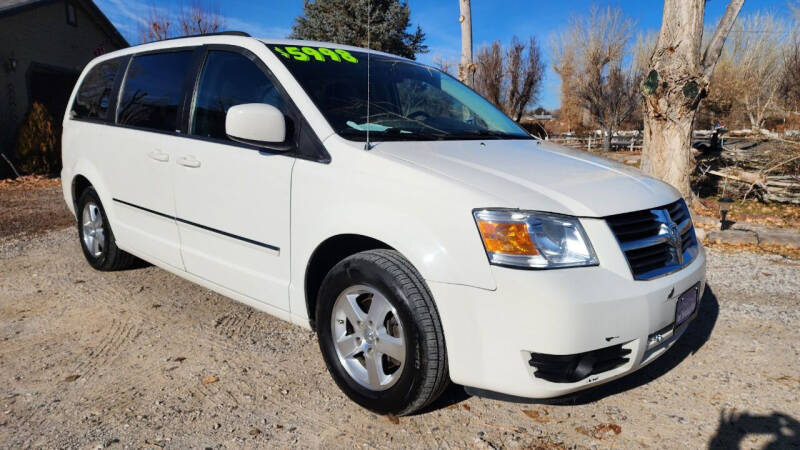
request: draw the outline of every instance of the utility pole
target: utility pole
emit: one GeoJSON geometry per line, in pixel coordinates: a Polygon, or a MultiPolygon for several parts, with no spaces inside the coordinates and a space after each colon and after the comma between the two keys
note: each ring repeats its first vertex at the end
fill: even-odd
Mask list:
{"type": "Polygon", "coordinates": [[[461,25],[461,38],[462,42],[461,57],[458,69],[458,79],[472,88],[475,69],[473,61],[472,28],[470,0],[459,0],[460,6],[460,12],[459,21],[461,25]]]}

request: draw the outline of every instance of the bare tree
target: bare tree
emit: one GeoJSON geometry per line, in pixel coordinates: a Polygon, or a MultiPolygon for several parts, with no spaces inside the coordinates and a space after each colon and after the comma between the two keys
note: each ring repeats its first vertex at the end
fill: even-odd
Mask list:
{"type": "Polygon", "coordinates": [[[516,121],[519,122],[528,105],[536,100],[540,90],[544,72],[544,67],[540,47],[533,36],[528,43],[524,44],[515,36],[505,51],[497,41],[490,46],[484,46],[478,52],[476,59],[476,70],[474,78],[474,89],[516,121]]]}
{"type": "Polygon", "coordinates": [[[432,58],[432,65],[443,72],[453,75],[453,70],[456,65],[452,60],[443,56],[439,54],[435,54],[432,58]]]}
{"type": "Polygon", "coordinates": [[[139,28],[140,39],[142,43],[163,40],[174,37],[204,34],[222,31],[225,27],[224,17],[220,13],[216,6],[197,0],[188,7],[182,7],[178,14],[153,5],[139,28]]]}
{"type": "Polygon", "coordinates": [[[639,79],[638,73],[632,70],[627,72],[623,70],[619,63],[605,64],[596,61],[595,65],[589,65],[590,72],[585,74],[586,78],[579,88],[579,96],[592,118],[603,129],[603,151],[609,151],[613,133],[621,128],[622,124],[630,118],[635,110],[639,99],[637,87],[639,79]]]}
{"type": "Polygon", "coordinates": [[[559,119],[566,124],[567,129],[574,130],[581,124],[582,118],[582,113],[581,102],[577,94],[577,47],[576,43],[569,34],[569,31],[565,31],[560,34],[556,35],[551,38],[551,42],[553,63],[553,69],[559,75],[561,83],[561,90],[560,94],[561,104],[559,119]]]}
{"type": "Polygon", "coordinates": [[[217,6],[213,5],[205,4],[199,0],[195,0],[190,6],[181,8],[180,17],[180,28],[184,36],[213,33],[224,30],[225,24],[224,17],[220,14],[217,6]]]}
{"type": "Polygon", "coordinates": [[[745,0],[731,0],[706,49],[702,51],[705,0],[665,0],[661,28],[655,49],[650,61],[647,74],[641,84],[641,90],[645,103],[642,167],[644,171],[673,185],[685,198],[691,198],[690,175],[695,165],[691,151],[692,130],[698,106],[707,93],[710,80],[728,34],[745,0]]]}
{"type": "Polygon", "coordinates": [[[537,99],[544,73],[544,66],[539,46],[532,35],[527,45],[520,42],[517,37],[513,38],[506,54],[507,61],[506,70],[508,81],[503,108],[505,112],[519,123],[528,105],[537,99]]]}
{"type": "Polygon", "coordinates": [[[719,61],[710,80],[707,94],[698,108],[695,127],[709,127],[716,123],[726,123],[730,126],[739,121],[735,110],[741,99],[737,87],[741,76],[732,59],[722,56],[719,61]]]}
{"type": "Polygon", "coordinates": [[[793,30],[785,47],[783,58],[783,64],[779,92],[780,101],[784,109],[790,114],[800,116],[800,0],[790,4],[794,14],[794,21],[791,28],[793,30]]]}
{"type": "Polygon", "coordinates": [[[588,112],[591,120],[602,127],[606,137],[604,141],[606,150],[610,147],[610,133],[617,129],[623,121],[627,120],[635,109],[636,102],[627,100],[632,98],[631,92],[616,92],[610,98],[611,90],[632,87],[631,83],[635,78],[635,71],[625,70],[622,66],[622,61],[629,47],[634,22],[624,15],[619,8],[604,8],[592,7],[588,15],[576,15],[571,18],[568,25],[552,38],[551,42],[554,58],[554,70],[560,75],[562,83],[562,117],[571,122],[582,122],[583,113],[588,112]]]}
{"type": "Polygon", "coordinates": [[[785,110],[796,115],[800,115],[800,32],[799,35],[793,38],[787,46],[785,52],[783,62],[783,67],[779,89],[779,96],[785,110]]]}
{"type": "Polygon", "coordinates": [[[458,69],[458,80],[472,87],[474,75],[476,68],[473,62],[472,22],[471,15],[471,7],[470,0],[459,0],[460,10],[459,21],[461,25],[461,57],[458,69]]]}
{"type": "Polygon", "coordinates": [[[479,49],[475,60],[476,70],[473,88],[487,99],[498,107],[502,107],[502,100],[501,102],[504,74],[504,62],[503,51],[499,41],[495,41],[489,46],[484,45],[479,49]]]}
{"type": "Polygon", "coordinates": [[[155,5],[152,5],[146,17],[139,27],[139,34],[141,43],[164,40],[169,38],[171,34],[170,29],[172,25],[172,20],[166,12],[158,9],[155,5]]]}
{"type": "MultiPolygon", "coordinates": [[[[771,14],[756,13],[739,19],[733,28],[720,60],[729,63],[725,66],[729,71],[728,77],[733,85],[725,86],[727,92],[735,93],[732,102],[746,115],[751,127],[755,132],[761,130],[768,115],[779,112],[777,98],[785,48],[788,41],[785,23],[771,14]]],[[[712,76],[711,89],[715,87],[715,76],[712,76]]]]}

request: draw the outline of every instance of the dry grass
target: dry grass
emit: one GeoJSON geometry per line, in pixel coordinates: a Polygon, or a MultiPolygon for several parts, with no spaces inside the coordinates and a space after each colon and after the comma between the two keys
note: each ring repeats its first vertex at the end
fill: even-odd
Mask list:
{"type": "MultiPolygon", "coordinates": [[[[731,207],[726,219],[735,222],[747,222],[767,226],[800,230],[800,205],[772,203],[765,203],[752,199],[746,200],[736,200],[731,207]]],[[[693,210],[697,214],[718,220],[720,216],[718,201],[718,196],[699,199],[693,206],[693,210]]]]}

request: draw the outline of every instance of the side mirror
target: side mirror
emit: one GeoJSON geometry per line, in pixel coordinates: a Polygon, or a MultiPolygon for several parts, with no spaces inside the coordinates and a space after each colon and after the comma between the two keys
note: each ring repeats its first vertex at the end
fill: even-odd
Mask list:
{"type": "Polygon", "coordinates": [[[268,104],[253,103],[233,106],[227,112],[225,126],[226,134],[233,140],[253,145],[265,147],[276,150],[288,150],[287,146],[282,145],[286,139],[286,120],[283,113],[275,107],[268,104]]]}

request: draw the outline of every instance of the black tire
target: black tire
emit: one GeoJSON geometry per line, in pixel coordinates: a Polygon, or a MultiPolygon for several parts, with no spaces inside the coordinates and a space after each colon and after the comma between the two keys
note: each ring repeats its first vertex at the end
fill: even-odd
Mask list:
{"type": "Polygon", "coordinates": [[[108,271],[123,270],[132,266],[136,260],[134,256],[118,248],[116,244],[113,232],[99,197],[94,188],[90,186],[81,193],[77,202],[76,215],[78,223],[77,225],[80,244],[87,262],[94,268],[101,271],[108,271]],[[102,220],[102,227],[104,238],[103,246],[99,248],[100,254],[96,256],[92,250],[88,248],[84,236],[84,227],[82,221],[84,210],[90,204],[95,204],[102,220]]]}
{"type": "Polygon", "coordinates": [[[353,255],[339,262],[325,277],[320,290],[316,310],[316,326],[320,348],[328,369],[336,383],[346,395],[361,406],[380,414],[408,415],[420,410],[438,398],[449,384],[446,349],[441,322],[431,295],[421,276],[407,260],[396,251],[388,250],[370,250],[353,255]],[[406,357],[399,376],[391,387],[384,390],[372,390],[357,382],[347,371],[340,360],[333,340],[332,319],[336,300],[345,290],[354,286],[367,286],[378,291],[395,309],[405,337],[406,357]]]}

